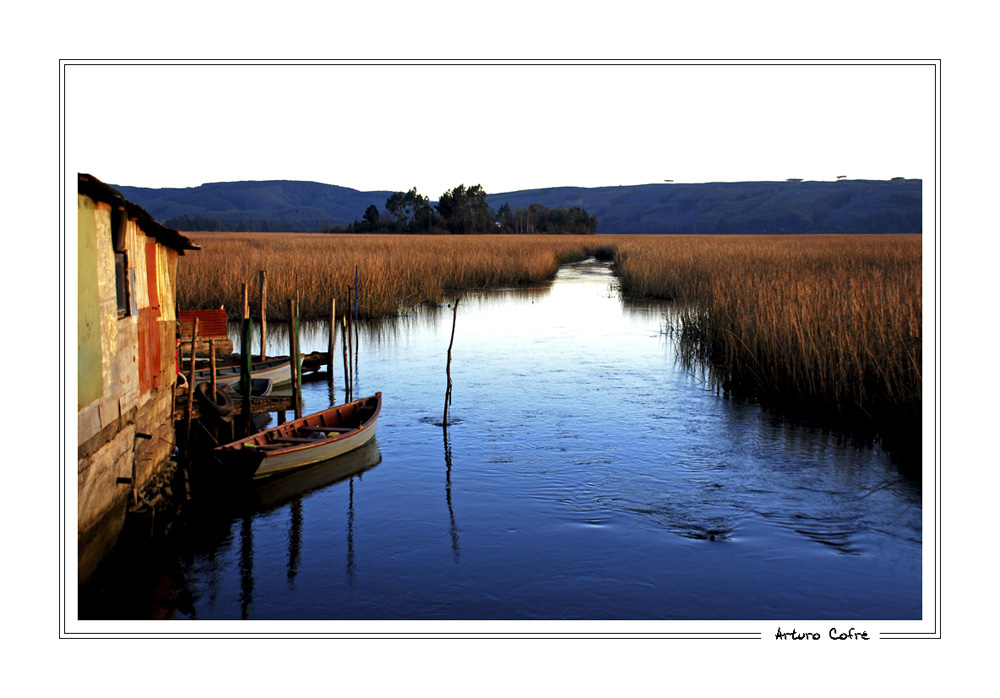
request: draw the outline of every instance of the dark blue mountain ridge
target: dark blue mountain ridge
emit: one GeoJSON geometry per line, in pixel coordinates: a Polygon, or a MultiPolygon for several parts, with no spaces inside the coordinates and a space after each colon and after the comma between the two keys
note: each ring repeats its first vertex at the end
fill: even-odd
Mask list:
{"type": "MultiPolygon", "coordinates": [[[[488,194],[487,199],[494,211],[506,203],[513,209],[538,203],[550,208],[579,206],[598,218],[598,233],[680,234],[883,233],[922,233],[922,180],[897,178],[890,180],[866,180],[705,183],[697,184],[669,183],[588,188],[580,187],[557,187],[488,194]]],[[[393,191],[360,191],[346,187],[305,181],[274,180],[209,183],[197,187],[159,189],[114,185],[128,199],[140,205],[157,220],[169,226],[174,219],[215,219],[228,226],[244,225],[244,229],[311,232],[361,219],[366,209],[374,203],[385,216],[385,203],[393,191]]]]}

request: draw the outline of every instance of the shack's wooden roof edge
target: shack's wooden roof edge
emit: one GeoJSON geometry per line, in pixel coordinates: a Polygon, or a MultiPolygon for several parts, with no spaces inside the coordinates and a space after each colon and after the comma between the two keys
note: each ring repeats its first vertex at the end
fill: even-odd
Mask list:
{"type": "Polygon", "coordinates": [[[165,226],[156,221],[147,211],[137,204],[128,200],[118,191],[89,174],[78,173],[78,193],[83,194],[96,201],[100,201],[115,206],[122,206],[130,219],[135,219],[145,233],[154,237],[160,242],[176,250],[183,256],[185,250],[197,250],[202,249],[176,230],[165,226]]]}

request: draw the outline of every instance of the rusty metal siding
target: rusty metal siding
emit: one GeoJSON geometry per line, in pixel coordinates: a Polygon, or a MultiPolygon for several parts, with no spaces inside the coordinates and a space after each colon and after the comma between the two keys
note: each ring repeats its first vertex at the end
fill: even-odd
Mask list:
{"type": "Polygon", "coordinates": [[[181,335],[189,341],[192,335],[194,319],[199,318],[198,331],[199,339],[228,339],[228,331],[226,313],[226,309],[211,309],[209,310],[187,310],[178,312],[181,329],[181,335]]]}
{"type": "Polygon", "coordinates": [[[157,250],[158,244],[154,241],[146,241],[145,246],[145,263],[146,301],[149,305],[140,309],[138,315],[138,362],[140,392],[146,393],[160,386],[161,379],[161,345],[162,347],[159,301],[157,263],[157,250]]]}
{"type": "Polygon", "coordinates": [[[158,291],[159,281],[159,276],[157,262],[157,243],[151,241],[146,243],[145,249],[146,263],[147,291],[149,308],[159,314],[159,295],[158,291]]]}

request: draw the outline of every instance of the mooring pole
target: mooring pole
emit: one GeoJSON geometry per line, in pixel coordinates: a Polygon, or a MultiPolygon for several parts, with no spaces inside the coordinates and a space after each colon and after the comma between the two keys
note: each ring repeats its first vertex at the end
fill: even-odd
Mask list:
{"type": "Polygon", "coordinates": [[[348,361],[350,373],[350,380],[349,401],[353,399],[354,358],[353,347],[353,337],[354,325],[350,311],[351,305],[352,287],[348,286],[348,307],[347,320],[348,324],[347,331],[347,343],[348,361]]]}
{"type": "Polygon", "coordinates": [[[447,354],[447,364],[446,368],[447,380],[447,386],[444,406],[443,425],[447,429],[448,421],[448,408],[451,403],[452,385],[451,371],[450,370],[452,355],[452,351],[457,321],[457,311],[460,298],[456,298],[454,306],[453,317],[453,324],[450,341],[447,354]]]}
{"type": "Polygon", "coordinates": [[[215,339],[210,339],[209,343],[211,382],[211,393],[213,401],[217,400],[217,385],[216,366],[215,343],[215,339]]]}
{"type": "Polygon", "coordinates": [[[354,362],[355,371],[357,366],[359,353],[360,339],[360,332],[358,323],[360,286],[359,279],[359,270],[357,265],[356,270],[354,293],[354,362]]]}
{"type": "Polygon", "coordinates": [[[335,345],[336,315],[336,298],[334,297],[331,305],[330,328],[328,344],[328,362],[327,366],[328,374],[328,379],[332,388],[334,381],[334,367],[335,345]]]}
{"type": "MultiPolygon", "coordinates": [[[[215,343],[215,339],[210,339],[209,344],[211,383],[211,394],[213,402],[217,402],[217,385],[216,366],[215,343]]],[[[216,424],[213,428],[213,435],[218,441],[219,433],[218,427],[216,424]]]]}
{"type": "Polygon", "coordinates": [[[292,395],[294,414],[296,419],[300,417],[299,396],[298,388],[299,386],[297,372],[299,366],[297,358],[298,350],[296,332],[296,307],[295,300],[291,299],[289,301],[290,318],[289,335],[289,349],[290,365],[292,384],[292,395]]]}
{"type": "Polygon", "coordinates": [[[266,316],[266,296],[267,292],[266,275],[266,271],[260,269],[259,273],[260,287],[260,309],[261,331],[261,337],[260,360],[263,361],[266,359],[266,331],[267,327],[266,316]]]}
{"type": "Polygon", "coordinates": [[[243,435],[246,436],[250,434],[250,426],[252,422],[251,403],[252,357],[250,349],[252,343],[253,329],[253,320],[247,315],[243,320],[242,335],[240,380],[241,384],[243,435]]]}
{"type": "Polygon", "coordinates": [[[197,337],[199,319],[195,317],[193,322],[188,380],[187,410],[184,452],[186,457],[189,452],[189,444],[193,414],[193,405],[195,382],[195,348],[197,337]]]}
{"type": "Polygon", "coordinates": [[[350,388],[351,380],[350,376],[347,343],[347,337],[348,333],[347,324],[347,320],[346,315],[342,317],[342,342],[343,358],[345,378],[345,402],[350,402],[350,388]]]}
{"type": "Polygon", "coordinates": [[[295,419],[302,417],[302,344],[299,339],[299,304],[297,300],[295,303],[295,316],[292,320],[292,330],[295,335],[295,419]]]}

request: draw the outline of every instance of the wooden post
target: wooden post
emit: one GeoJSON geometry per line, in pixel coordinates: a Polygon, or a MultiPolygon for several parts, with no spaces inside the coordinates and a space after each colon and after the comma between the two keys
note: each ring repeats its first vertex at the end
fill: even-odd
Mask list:
{"type": "Polygon", "coordinates": [[[345,339],[348,357],[348,368],[350,375],[348,380],[349,390],[348,389],[349,396],[348,401],[353,400],[353,383],[354,365],[353,342],[353,331],[354,325],[351,312],[352,302],[353,288],[349,285],[346,290],[348,291],[346,319],[347,323],[346,328],[347,335],[345,339]]]}
{"type": "Polygon", "coordinates": [[[252,422],[251,404],[252,357],[249,348],[252,342],[253,330],[253,320],[246,316],[243,321],[243,329],[242,340],[244,349],[241,358],[241,370],[240,374],[242,405],[243,432],[245,436],[250,434],[250,426],[252,422]]]}
{"type": "Polygon", "coordinates": [[[455,329],[457,322],[457,309],[460,298],[456,298],[454,306],[453,320],[453,324],[450,341],[447,354],[447,364],[446,368],[447,378],[447,385],[443,418],[443,426],[446,428],[448,424],[448,409],[451,402],[452,382],[450,369],[452,354],[452,350],[455,333],[455,329]]]}
{"type": "Polygon", "coordinates": [[[289,353],[292,384],[292,395],[295,418],[298,419],[301,415],[300,399],[298,375],[299,364],[298,359],[298,352],[296,330],[296,305],[294,300],[290,299],[289,302],[290,316],[289,339],[289,353]]]}
{"type": "Polygon", "coordinates": [[[295,339],[295,391],[296,395],[295,410],[295,415],[296,419],[301,418],[303,402],[302,395],[302,356],[300,340],[300,319],[298,315],[298,303],[296,303],[296,315],[293,321],[293,328],[295,339]]]}
{"type": "Polygon", "coordinates": [[[217,400],[217,386],[216,365],[215,344],[215,340],[212,338],[209,342],[210,364],[211,380],[211,394],[214,402],[217,400]]]}
{"type": "Polygon", "coordinates": [[[242,414],[241,435],[246,436],[250,434],[251,414],[251,403],[250,399],[251,391],[252,359],[252,324],[249,313],[249,301],[248,284],[242,284],[243,303],[243,321],[241,331],[241,382],[242,414]]]}
{"type": "Polygon", "coordinates": [[[336,315],[336,298],[334,297],[331,305],[330,328],[328,346],[328,379],[332,387],[334,382],[334,367],[335,345],[336,315]]]}
{"type": "MultiPolygon", "coordinates": [[[[217,402],[217,387],[216,364],[215,343],[215,339],[210,339],[209,344],[211,383],[211,394],[213,402],[217,402]]],[[[219,434],[218,425],[213,426],[213,436],[218,440],[219,434]]]]}
{"type": "Polygon", "coordinates": [[[343,358],[345,378],[345,402],[349,402],[350,391],[351,387],[351,382],[348,357],[347,340],[348,333],[347,326],[347,320],[346,316],[342,316],[342,340],[343,358]]]}
{"type": "Polygon", "coordinates": [[[193,325],[190,358],[190,365],[188,379],[187,411],[186,420],[186,429],[184,451],[186,456],[189,452],[189,442],[190,438],[193,413],[193,404],[195,384],[195,348],[197,337],[199,318],[195,317],[193,325]]]}
{"type": "Polygon", "coordinates": [[[350,319],[350,312],[348,312],[348,335],[347,339],[348,343],[348,357],[350,372],[350,400],[353,400],[353,387],[354,371],[353,334],[353,324],[350,319]]]}
{"type": "Polygon", "coordinates": [[[266,330],[267,326],[266,317],[266,302],[267,294],[266,271],[262,270],[259,272],[260,286],[260,309],[261,337],[260,360],[263,361],[266,359],[266,330]]]}

